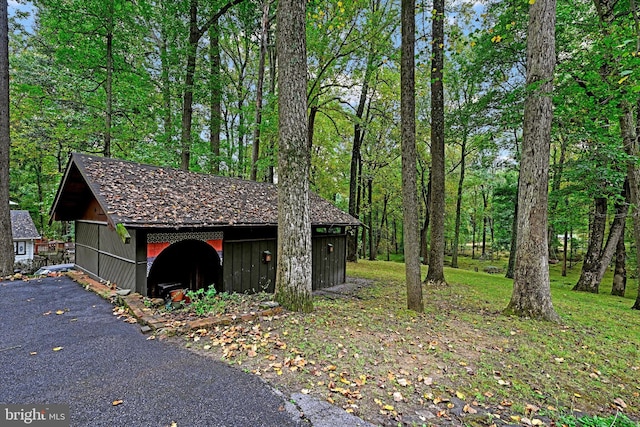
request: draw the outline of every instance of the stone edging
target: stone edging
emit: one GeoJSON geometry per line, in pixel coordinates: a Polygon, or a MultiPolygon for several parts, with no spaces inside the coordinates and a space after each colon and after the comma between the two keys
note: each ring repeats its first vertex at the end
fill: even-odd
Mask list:
{"type": "MultiPolygon", "coordinates": [[[[93,279],[84,273],[75,271],[70,271],[66,275],[80,285],[106,299],[111,300],[115,298],[124,305],[125,305],[133,317],[142,325],[142,332],[150,332],[162,328],[167,327],[169,322],[160,316],[156,316],[151,313],[151,309],[145,307],[143,300],[143,296],[137,293],[132,293],[125,296],[117,295],[116,291],[108,286],[93,279]]],[[[208,329],[216,326],[229,325],[242,322],[248,322],[260,317],[269,317],[282,313],[282,307],[276,307],[257,312],[220,316],[210,317],[187,321],[180,329],[189,330],[208,329]]]]}

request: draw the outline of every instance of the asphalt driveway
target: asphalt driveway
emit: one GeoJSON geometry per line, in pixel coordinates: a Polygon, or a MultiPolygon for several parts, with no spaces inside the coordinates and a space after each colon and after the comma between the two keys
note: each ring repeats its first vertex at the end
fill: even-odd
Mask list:
{"type": "Polygon", "coordinates": [[[0,404],[69,404],[71,426],[170,426],[173,422],[180,426],[274,426],[282,427],[299,425],[299,419],[285,410],[285,401],[258,378],[223,364],[169,344],[154,340],[147,340],[136,325],[127,324],[112,315],[112,305],[90,292],[84,290],[66,277],[0,283],[0,404]],[[122,400],[121,404],[114,406],[112,402],[122,400]]]}

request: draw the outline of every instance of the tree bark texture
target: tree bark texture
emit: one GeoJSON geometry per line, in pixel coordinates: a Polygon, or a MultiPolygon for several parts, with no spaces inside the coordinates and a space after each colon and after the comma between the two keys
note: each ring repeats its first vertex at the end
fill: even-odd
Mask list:
{"type": "Polygon", "coordinates": [[[616,247],[614,275],[613,279],[611,295],[624,297],[626,289],[627,276],[626,267],[626,256],[624,225],[623,230],[620,236],[616,247]]]}
{"type": "Polygon", "coordinates": [[[404,230],[404,250],[408,309],[421,313],[424,311],[419,254],[420,254],[418,220],[416,169],[417,160],[415,118],[415,0],[402,0],[401,5],[401,119],[402,183],[404,230]]]}
{"type": "Polygon", "coordinates": [[[209,123],[210,133],[209,137],[210,151],[210,172],[214,174],[219,174],[220,170],[220,137],[222,116],[221,101],[222,97],[220,41],[219,40],[220,32],[219,21],[217,18],[212,24],[209,30],[210,80],[210,119],[209,123]]]}
{"type": "MultiPolygon", "coordinates": [[[[359,179],[359,173],[361,161],[361,148],[365,133],[365,129],[362,124],[368,93],[369,81],[372,73],[373,65],[373,52],[370,52],[364,77],[362,87],[356,112],[350,169],[349,200],[349,207],[348,205],[349,214],[356,218],[359,218],[359,207],[357,201],[357,194],[359,179]]],[[[347,260],[353,262],[357,262],[357,233],[347,235],[347,260]]]]}
{"type": "Polygon", "coordinates": [[[458,183],[456,203],[456,211],[454,235],[452,246],[452,255],[451,266],[454,268],[458,268],[458,255],[459,237],[461,222],[461,215],[462,197],[465,174],[466,147],[467,139],[466,134],[465,134],[462,141],[461,148],[460,173],[458,183]]]}
{"type": "Polygon", "coordinates": [[[444,54],[444,0],[434,0],[433,6],[432,31],[431,99],[431,173],[432,185],[431,203],[429,267],[425,281],[436,285],[445,283],[444,270],[444,251],[445,247],[444,234],[445,212],[445,167],[444,132],[444,97],[443,76],[444,54]]]}
{"type": "Polygon", "coordinates": [[[597,197],[594,201],[594,209],[590,224],[589,241],[582,268],[580,278],[572,290],[597,293],[598,289],[597,277],[599,269],[601,253],[605,233],[607,210],[607,198],[597,197]]]}
{"type": "MultiPolygon", "coordinates": [[[[270,66],[269,71],[269,93],[273,96],[276,92],[276,84],[277,54],[277,49],[274,44],[268,43],[269,59],[270,66]]],[[[268,142],[268,154],[271,160],[267,168],[266,173],[265,182],[274,183],[275,167],[275,145],[276,143],[275,138],[271,137],[268,142]]],[[[272,38],[271,33],[268,33],[268,37],[272,38]]]]}
{"type": "Polygon", "coordinates": [[[550,137],[553,114],[551,94],[553,86],[552,82],[555,63],[555,0],[538,0],[530,6],[527,41],[527,70],[526,83],[529,90],[525,102],[518,199],[517,240],[514,283],[511,299],[505,311],[509,314],[557,322],[561,321],[553,307],[550,290],[547,235],[548,182],[549,174],[550,137]]]}
{"type": "MultiPolygon", "coordinates": [[[[554,154],[554,165],[553,170],[555,171],[553,175],[552,182],[551,191],[555,193],[559,192],[563,176],[564,166],[566,159],[566,154],[567,144],[565,140],[561,140],[559,158],[557,162],[555,162],[555,151],[554,154]]],[[[548,234],[549,256],[550,259],[557,259],[557,253],[555,243],[556,239],[555,235],[556,233],[552,224],[549,224],[548,234]]],[[[556,198],[550,207],[550,212],[555,212],[560,199],[556,198]]]]}
{"type": "Polygon", "coordinates": [[[305,24],[306,10],[306,0],[281,0],[278,5],[277,14],[277,46],[279,58],[279,91],[278,95],[279,117],[278,200],[278,245],[275,296],[276,300],[289,310],[298,311],[309,311],[313,309],[312,292],[311,223],[309,213],[309,170],[307,136],[307,66],[305,24]]]}
{"type": "Polygon", "coordinates": [[[14,259],[12,232],[9,202],[9,182],[10,136],[9,83],[9,60],[8,37],[8,6],[6,0],[0,0],[0,277],[13,273],[14,259]]]}
{"type": "Polygon", "coordinates": [[[198,8],[198,0],[190,0],[189,35],[187,47],[187,55],[185,85],[183,94],[182,117],[181,144],[181,169],[188,170],[190,165],[191,136],[193,108],[193,98],[197,48],[199,40],[197,20],[198,8]]]}
{"type": "MultiPolygon", "coordinates": [[[[510,251],[508,263],[506,272],[505,277],[513,279],[515,275],[515,265],[517,242],[517,233],[518,203],[518,194],[516,194],[516,198],[514,206],[514,214],[512,224],[512,228],[510,244],[510,251]]],[[[518,187],[519,185],[519,178],[518,180],[518,187]]]]}
{"type": "Polygon", "coordinates": [[[421,177],[422,200],[424,203],[424,220],[420,232],[420,256],[424,265],[428,264],[429,253],[428,248],[428,233],[430,221],[431,191],[431,173],[430,169],[421,167],[420,173],[421,177]],[[428,178],[425,182],[425,174],[428,170],[428,178]]]}
{"type": "MultiPolygon", "coordinates": [[[[640,172],[634,161],[638,155],[638,151],[637,140],[638,136],[635,130],[632,106],[625,102],[623,105],[623,112],[620,117],[620,127],[625,151],[632,159],[627,164],[627,178],[629,182],[629,193],[631,204],[635,207],[632,215],[633,221],[633,232],[636,249],[636,269],[640,266],[640,216],[638,210],[640,199],[639,189],[640,181],[640,172]]],[[[640,287],[639,285],[637,297],[632,309],[640,310],[640,287]]],[[[636,270],[636,277],[638,272],[638,270],[636,270]]]]}
{"type": "Polygon", "coordinates": [[[268,38],[269,24],[269,13],[271,2],[270,0],[264,0],[263,7],[263,12],[261,26],[260,49],[258,69],[258,75],[256,89],[256,106],[254,128],[253,136],[252,157],[250,176],[250,180],[257,181],[258,162],[260,153],[260,133],[262,121],[263,90],[268,38]]]}
{"type": "Polygon", "coordinates": [[[113,62],[113,32],[114,24],[113,20],[114,8],[113,0],[109,0],[108,7],[106,45],[106,68],[105,91],[106,98],[105,115],[104,145],[103,154],[106,157],[111,157],[112,122],[113,112],[113,71],[114,67],[113,62]]]}
{"type": "Polygon", "coordinates": [[[161,36],[162,38],[160,46],[161,70],[162,96],[162,104],[164,112],[163,117],[163,136],[166,149],[168,150],[173,138],[173,120],[171,96],[171,85],[169,75],[168,44],[164,30],[161,36]]]}
{"type": "Polygon", "coordinates": [[[609,234],[607,241],[602,251],[600,259],[600,263],[596,279],[597,281],[594,286],[596,290],[595,293],[598,293],[600,284],[616,252],[620,238],[624,239],[624,231],[627,214],[628,212],[629,200],[627,192],[628,184],[625,180],[623,191],[623,200],[616,203],[615,208],[615,217],[610,227],[609,234]]]}
{"type": "Polygon", "coordinates": [[[197,51],[199,42],[202,37],[210,28],[229,8],[245,0],[231,0],[219,9],[217,12],[213,13],[208,21],[204,23],[202,27],[198,27],[198,10],[199,0],[190,0],[189,13],[189,35],[187,47],[186,71],[183,94],[182,117],[181,146],[181,169],[185,170],[189,170],[191,155],[192,121],[193,117],[193,104],[194,86],[196,67],[197,51]]]}

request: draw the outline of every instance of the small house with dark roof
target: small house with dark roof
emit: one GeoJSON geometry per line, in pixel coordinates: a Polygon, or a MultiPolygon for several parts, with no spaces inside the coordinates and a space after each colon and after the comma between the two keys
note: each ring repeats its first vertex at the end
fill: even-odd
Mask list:
{"type": "MultiPolygon", "coordinates": [[[[94,277],[148,296],[158,296],[165,290],[176,285],[194,290],[214,285],[219,292],[274,292],[277,255],[277,186],[270,184],[185,171],[74,153],[70,159],[51,209],[51,220],[75,221],[76,254],[75,261],[77,267],[94,277]]],[[[312,281],[314,290],[344,283],[346,276],[346,229],[360,224],[357,220],[315,194],[310,194],[312,233],[312,281]]]]}
{"type": "Polygon", "coordinates": [[[33,260],[34,254],[35,240],[40,239],[40,236],[29,212],[25,210],[12,210],[10,211],[15,260],[15,262],[23,262],[33,260]]]}

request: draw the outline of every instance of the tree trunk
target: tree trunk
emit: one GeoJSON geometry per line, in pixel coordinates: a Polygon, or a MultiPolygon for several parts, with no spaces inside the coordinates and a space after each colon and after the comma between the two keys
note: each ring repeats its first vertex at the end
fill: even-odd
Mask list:
{"type": "Polygon", "coordinates": [[[376,260],[375,245],[376,247],[374,236],[375,232],[374,228],[373,209],[373,205],[372,188],[373,178],[369,177],[367,182],[368,192],[368,203],[369,209],[368,219],[369,247],[369,260],[373,261],[376,260]]]}
{"type": "Polygon", "coordinates": [[[278,242],[275,294],[276,300],[289,310],[309,312],[313,310],[312,289],[311,224],[309,213],[309,173],[307,129],[307,64],[305,28],[306,22],[306,0],[281,0],[278,5],[277,14],[277,42],[279,57],[279,87],[278,100],[279,114],[278,127],[279,131],[278,186],[278,242]]]}
{"type": "Polygon", "coordinates": [[[550,290],[547,235],[548,184],[551,129],[553,111],[551,95],[553,86],[552,82],[555,64],[555,0],[537,0],[530,7],[530,12],[527,37],[527,63],[526,84],[529,89],[525,101],[518,201],[517,236],[515,275],[512,296],[505,313],[557,322],[561,321],[553,307],[550,290]]]}
{"type": "Polygon", "coordinates": [[[402,182],[404,233],[404,251],[408,308],[421,314],[424,310],[421,281],[421,274],[419,257],[420,253],[419,240],[416,171],[417,158],[415,124],[415,0],[401,0],[401,7],[401,140],[402,162],[402,182]]]}
{"type": "Polygon", "coordinates": [[[204,33],[231,7],[243,1],[244,0],[232,0],[227,3],[211,16],[209,20],[200,28],[198,26],[198,0],[190,0],[189,15],[189,37],[186,50],[187,54],[186,67],[186,72],[184,86],[182,112],[181,151],[181,169],[185,170],[189,170],[191,155],[191,149],[193,106],[194,85],[196,66],[197,50],[199,42],[204,33]]]}
{"type": "Polygon", "coordinates": [[[8,6],[6,0],[0,0],[0,277],[12,274],[15,257],[13,249],[13,244],[9,200],[9,182],[10,176],[9,171],[10,149],[11,144],[10,137],[9,68],[8,27],[8,6]]]}
{"type": "MultiPolygon", "coordinates": [[[[640,195],[638,190],[640,183],[640,174],[635,162],[638,155],[637,139],[638,137],[637,132],[634,128],[634,120],[632,106],[625,102],[623,105],[623,112],[620,117],[620,127],[626,154],[630,156],[631,160],[627,164],[627,178],[629,182],[629,189],[630,201],[634,208],[633,219],[633,231],[636,250],[636,277],[638,277],[638,269],[640,266],[640,217],[637,212],[640,201],[640,195]]],[[[632,309],[640,310],[640,287],[639,285],[637,297],[632,309]]]]}
{"type": "Polygon", "coordinates": [[[487,259],[486,246],[487,224],[488,195],[486,194],[484,186],[481,186],[483,202],[483,211],[482,234],[482,240],[481,259],[487,259]]]}
{"type": "Polygon", "coordinates": [[[269,13],[271,0],[264,0],[261,30],[260,45],[260,49],[256,90],[256,107],[254,129],[253,135],[252,158],[250,177],[251,180],[256,181],[257,179],[258,162],[260,153],[260,129],[262,121],[263,86],[264,82],[265,66],[266,60],[269,25],[269,13]]]}
{"type": "Polygon", "coordinates": [[[114,26],[113,19],[114,9],[113,0],[109,0],[108,7],[106,45],[106,67],[105,90],[106,101],[105,112],[105,121],[104,140],[103,155],[106,157],[111,157],[111,138],[113,110],[113,91],[112,87],[113,77],[113,30],[114,26]]]}
{"type": "Polygon", "coordinates": [[[198,0],[190,0],[190,7],[189,30],[189,36],[187,48],[187,55],[185,83],[183,96],[182,117],[181,146],[181,169],[189,171],[190,163],[191,137],[192,119],[193,110],[192,106],[193,102],[194,80],[195,74],[197,48],[199,42],[197,21],[198,5],[198,0]]]}
{"type": "MultiPolygon", "coordinates": [[[[359,216],[357,201],[357,190],[359,179],[359,167],[361,163],[361,148],[364,138],[365,130],[362,125],[362,121],[368,94],[369,81],[372,73],[373,52],[370,52],[364,77],[362,87],[356,112],[356,116],[354,126],[354,134],[352,148],[350,171],[349,192],[349,214],[357,219],[359,216]]],[[[354,235],[348,234],[347,253],[347,261],[357,262],[357,231],[354,235]]]]}
{"type": "MultiPolygon", "coordinates": [[[[555,163],[555,151],[554,154],[554,171],[552,180],[551,191],[556,194],[560,189],[566,157],[566,152],[567,144],[563,137],[560,142],[560,155],[558,161],[555,163]]],[[[557,259],[557,256],[555,244],[556,239],[555,232],[553,225],[549,223],[548,234],[548,244],[549,246],[548,250],[550,259],[557,259]]],[[[559,200],[556,196],[549,210],[552,213],[556,211],[559,200]]]]}
{"type": "Polygon", "coordinates": [[[388,242],[388,231],[387,210],[389,198],[389,195],[385,193],[383,199],[383,208],[379,227],[376,233],[376,242],[374,250],[376,254],[379,252],[381,240],[382,240],[382,231],[386,229],[385,236],[387,240],[386,249],[387,247],[387,261],[389,256],[388,247],[389,247],[388,242]]]}
{"type": "Polygon", "coordinates": [[[445,18],[444,7],[444,0],[434,0],[432,20],[432,55],[431,78],[431,152],[432,164],[431,171],[432,187],[431,204],[429,265],[425,282],[436,284],[446,284],[444,274],[444,243],[445,199],[445,164],[444,141],[444,99],[443,76],[444,54],[444,22],[445,18]]]}
{"type": "Polygon", "coordinates": [[[594,200],[594,213],[590,223],[589,241],[582,268],[581,275],[573,290],[597,293],[598,288],[596,279],[600,265],[599,262],[605,233],[607,210],[607,199],[599,197],[594,200]]]}
{"type": "Polygon", "coordinates": [[[626,289],[627,276],[626,271],[626,257],[624,225],[623,226],[623,230],[618,240],[616,249],[614,274],[611,295],[624,297],[626,289]]]}
{"type": "Polygon", "coordinates": [[[424,265],[428,265],[428,253],[429,255],[427,239],[430,220],[431,189],[431,174],[429,169],[429,175],[428,180],[425,184],[425,169],[421,167],[421,182],[422,194],[425,210],[424,219],[420,233],[420,256],[424,265]]]}
{"type": "Polygon", "coordinates": [[[311,159],[311,152],[313,145],[314,134],[315,126],[315,121],[320,107],[313,105],[309,108],[307,132],[307,140],[309,157],[307,161],[310,163],[311,159]]]}
{"type": "MultiPolygon", "coordinates": [[[[269,92],[273,97],[276,92],[276,79],[277,57],[277,50],[274,45],[270,45],[269,50],[269,62],[270,66],[269,71],[269,92]]],[[[276,141],[275,138],[271,137],[268,142],[268,151],[269,155],[272,159],[269,163],[267,170],[265,181],[270,183],[274,183],[275,170],[274,172],[275,145],[276,141]]]]}
{"type": "MultiPolygon", "coordinates": [[[[507,269],[505,277],[513,279],[515,274],[515,265],[517,242],[517,230],[518,208],[518,195],[516,192],[516,199],[514,205],[514,215],[512,224],[512,228],[510,244],[510,252],[507,269]]],[[[519,185],[519,178],[518,180],[518,187],[519,185]]]]}
{"type": "Polygon", "coordinates": [[[566,278],[567,274],[567,268],[568,246],[568,231],[565,226],[564,237],[563,258],[562,271],[561,276],[566,278]]]}
{"type": "Polygon", "coordinates": [[[619,239],[624,239],[624,230],[629,203],[628,192],[627,194],[628,184],[625,180],[623,191],[623,201],[616,203],[615,210],[615,217],[613,222],[611,225],[608,238],[600,258],[600,264],[597,277],[596,276],[597,283],[591,287],[595,288],[595,293],[599,293],[599,286],[609,265],[610,265],[613,257],[616,252],[619,239]]]}
{"type": "Polygon", "coordinates": [[[471,221],[472,229],[472,251],[471,258],[473,259],[477,258],[475,257],[476,241],[476,234],[477,228],[476,223],[475,216],[473,216],[470,221],[471,221]]]}
{"type": "Polygon", "coordinates": [[[161,70],[162,97],[163,115],[163,135],[165,146],[167,151],[169,150],[173,135],[173,119],[171,97],[171,85],[169,75],[168,43],[166,39],[166,35],[163,31],[160,48],[161,70]]]}
{"type": "Polygon", "coordinates": [[[458,254],[459,238],[461,222],[461,208],[462,202],[463,186],[465,175],[465,165],[466,151],[467,137],[466,134],[463,136],[461,148],[460,173],[457,192],[455,226],[452,253],[452,257],[451,266],[454,268],[458,268],[458,254]]]}
{"type": "Polygon", "coordinates": [[[220,174],[220,143],[221,121],[222,112],[221,105],[222,94],[221,73],[221,62],[220,43],[219,39],[220,33],[219,20],[215,18],[209,30],[210,79],[210,120],[209,124],[210,130],[209,140],[210,148],[210,172],[216,174],[220,174]]]}

